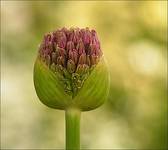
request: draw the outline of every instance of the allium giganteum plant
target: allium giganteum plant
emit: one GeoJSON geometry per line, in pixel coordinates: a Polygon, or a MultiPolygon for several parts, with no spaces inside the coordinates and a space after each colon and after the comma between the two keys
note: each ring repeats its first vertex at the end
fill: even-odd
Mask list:
{"type": "Polygon", "coordinates": [[[92,110],[98,107],[103,104],[106,99],[108,95],[109,85],[109,75],[101,49],[100,42],[98,38],[97,34],[95,30],[89,30],[89,28],[82,29],[78,28],[62,28],[50,33],[46,34],[43,39],[42,43],[40,45],[37,58],[35,63],[34,70],[34,83],[37,94],[41,102],[48,106],[52,108],[58,109],[65,110],[66,122],[66,149],[80,149],[80,116],[82,111],[87,111],[92,110]]]}

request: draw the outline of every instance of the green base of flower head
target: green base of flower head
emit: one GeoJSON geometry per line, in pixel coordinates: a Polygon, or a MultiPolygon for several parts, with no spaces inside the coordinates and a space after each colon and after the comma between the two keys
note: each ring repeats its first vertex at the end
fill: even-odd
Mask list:
{"type": "Polygon", "coordinates": [[[103,104],[106,98],[107,98],[109,86],[109,74],[105,63],[103,59],[103,57],[86,78],[84,84],[79,85],[81,86],[79,90],[73,94],[71,95],[67,93],[66,89],[68,84],[74,84],[72,82],[75,75],[76,81],[76,82],[80,80],[76,80],[80,77],[78,74],[71,74],[73,75],[68,77],[71,79],[67,80],[63,79],[58,73],[55,73],[38,57],[35,63],[34,70],[34,83],[37,94],[42,103],[52,108],[60,109],[64,110],[70,107],[74,107],[79,109],[82,111],[88,111],[96,108],[103,104]]]}

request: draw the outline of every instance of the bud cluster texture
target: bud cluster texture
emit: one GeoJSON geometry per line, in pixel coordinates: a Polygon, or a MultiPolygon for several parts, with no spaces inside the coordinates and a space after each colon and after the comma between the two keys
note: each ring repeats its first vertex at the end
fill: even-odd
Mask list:
{"type": "Polygon", "coordinates": [[[47,67],[60,77],[60,81],[62,81],[64,86],[65,92],[73,97],[74,97],[83,85],[85,80],[86,80],[93,69],[98,63],[101,57],[102,57],[102,53],[99,40],[97,34],[95,30],[91,30],[88,28],[82,28],[84,29],[76,28],[72,28],[68,29],[66,28],[62,28],[50,33],[46,34],[43,39],[42,43],[40,44],[39,51],[39,57],[47,66],[47,67]]]}

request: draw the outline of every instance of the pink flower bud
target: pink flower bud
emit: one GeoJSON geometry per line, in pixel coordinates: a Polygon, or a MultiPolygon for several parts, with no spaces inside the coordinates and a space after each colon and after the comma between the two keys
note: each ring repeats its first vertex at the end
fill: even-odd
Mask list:
{"type": "Polygon", "coordinates": [[[83,40],[80,40],[77,45],[76,47],[79,55],[83,54],[84,52],[85,54],[85,47],[82,41],[83,40]]]}
{"type": "Polygon", "coordinates": [[[83,33],[83,41],[85,45],[90,43],[91,39],[91,34],[89,30],[87,28],[83,33]]]}
{"type": "Polygon", "coordinates": [[[40,46],[39,49],[39,54],[42,59],[49,67],[52,65],[53,70],[59,66],[59,68],[64,67],[63,71],[68,70],[69,73],[73,74],[75,72],[82,73],[85,71],[81,71],[86,67],[91,68],[97,64],[102,54],[100,47],[100,43],[97,34],[95,30],[89,30],[89,28],[82,29],[78,28],[74,28],[68,29],[64,27],[64,28],[56,30],[56,31],[49,33],[45,35],[43,41],[40,46]]]}
{"type": "Polygon", "coordinates": [[[80,55],[79,59],[78,64],[86,64],[86,54],[84,53],[80,55]]]}
{"type": "Polygon", "coordinates": [[[59,56],[65,57],[66,56],[66,52],[65,49],[61,48],[58,48],[58,52],[59,56]]]}
{"type": "Polygon", "coordinates": [[[73,42],[72,41],[68,41],[67,43],[66,50],[69,51],[74,49],[75,47],[73,42]]]}
{"type": "Polygon", "coordinates": [[[76,64],[77,64],[78,58],[78,53],[76,49],[73,49],[69,51],[69,59],[73,60],[75,63],[76,64]]]}
{"type": "Polygon", "coordinates": [[[91,65],[90,58],[90,56],[88,54],[86,57],[86,63],[89,67],[91,65]]]}
{"type": "Polygon", "coordinates": [[[58,47],[63,48],[65,48],[67,40],[66,35],[63,31],[57,30],[57,31],[53,33],[55,38],[54,38],[56,43],[58,44],[58,47]]]}

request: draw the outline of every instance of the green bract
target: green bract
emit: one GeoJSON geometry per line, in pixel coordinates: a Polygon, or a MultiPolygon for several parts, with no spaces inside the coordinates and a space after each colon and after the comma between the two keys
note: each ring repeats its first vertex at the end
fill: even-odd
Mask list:
{"type": "Polygon", "coordinates": [[[103,59],[99,62],[85,81],[82,87],[79,91],[75,97],[73,97],[67,94],[64,89],[64,83],[61,79],[60,75],[56,74],[45,65],[43,61],[40,60],[40,58],[37,58],[34,68],[34,83],[37,94],[42,103],[50,107],[58,109],[62,109],[64,110],[72,106],[80,109],[83,111],[88,111],[96,108],[103,104],[103,103],[106,99],[108,95],[109,85],[109,74],[105,63],[103,59]]]}

